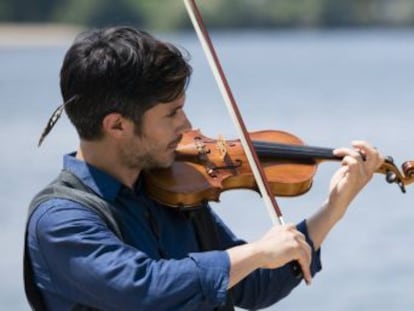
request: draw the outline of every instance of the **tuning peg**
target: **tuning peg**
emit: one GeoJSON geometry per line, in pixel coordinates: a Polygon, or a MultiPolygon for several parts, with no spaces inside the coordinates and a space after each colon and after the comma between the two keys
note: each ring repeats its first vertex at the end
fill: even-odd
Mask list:
{"type": "Polygon", "coordinates": [[[401,191],[404,193],[406,193],[405,185],[403,183],[398,177],[395,173],[389,170],[387,170],[385,175],[387,183],[395,183],[399,186],[401,191]]]}

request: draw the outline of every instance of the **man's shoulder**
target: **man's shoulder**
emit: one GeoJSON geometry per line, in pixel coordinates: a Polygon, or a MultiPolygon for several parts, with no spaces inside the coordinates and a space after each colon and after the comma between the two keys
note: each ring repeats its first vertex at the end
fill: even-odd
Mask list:
{"type": "Polygon", "coordinates": [[[86,187],[76,183],[62,183],[62,179],[58,179],[57,182],[53,182],[34,197],[29,207],[28,220],[28,228],[29,234],[36,232],[40,234],[50,231],[54,231],[59,227],[63,228],[70,227],[74,225],[80,228],[90,228],[96,226],[108,228],[115,233],[118,237],[122,239],[122,235],[117,221],[116,208],[109,202],[105,200],[86,187]]]}

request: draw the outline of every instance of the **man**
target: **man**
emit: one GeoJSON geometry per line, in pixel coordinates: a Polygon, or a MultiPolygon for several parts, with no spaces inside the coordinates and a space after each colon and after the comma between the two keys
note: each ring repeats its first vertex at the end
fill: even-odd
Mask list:
{"type": "MultiPolygon", "coordinates": [[[[184,111],[185,92],[191,73],[191,68],[180,52],[174,46],[157,40],[147,33],[127,27],[114,27],[84,34],[77,38],[66,54],[61,71],[61,89],[64,101],[63,107],[81,139],[78,151],[64,156],[63,172],[54,183],[33,200],[27,228],[26,286],[29,298],[38,308],[53,310],[231,310],[233,304],[244,308],[255,309],[269,306],[287,295],[300,281],[292,263],[298,264],[307,283],[321,269],[319,249],[328,232],[344,214],[351,201],[370,179],[383,160],[376,150],[363,141],[354,142],[354,149],[335,149],[335,154],[343,158],[341,167],[332,178],[329,197],[316,214],[296,226],[291,224],[273,227],[258,241],[247,243],[237,238],[207,205],[192,213],[162,206],[147,196],[143,180],[146,169],[168,167],[173,163],[175,150],[184,131],[191,128],[184,111]]],[[[52,128],[59,115],[54,115],[44,135],[52,128]]]]}

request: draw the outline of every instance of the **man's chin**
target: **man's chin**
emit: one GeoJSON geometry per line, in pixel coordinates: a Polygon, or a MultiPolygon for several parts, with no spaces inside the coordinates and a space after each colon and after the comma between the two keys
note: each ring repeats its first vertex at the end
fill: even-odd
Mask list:
{"type": "Polygon", "coordinates": [[[156,163],[155,163],[150,167],[153,169],[166,169],[170,168],[173,164],[175,160],[175,158],[173,158],[168,160],[156,163]]]}

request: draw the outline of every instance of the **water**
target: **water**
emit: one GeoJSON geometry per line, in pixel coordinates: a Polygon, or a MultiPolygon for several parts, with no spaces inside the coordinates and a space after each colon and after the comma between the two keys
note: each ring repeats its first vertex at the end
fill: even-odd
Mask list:
{"type": "MultiPolygon", "coordinates": [[[[224,33],[213,33],[212,37],[236,99],[249,129],[283,129],[300,137],[308,144],[326,147],[347,146],[354,139],[368,140],[382,152],[393,156],[398,165],[407,160],[414,159],[414,150],[411,146],[414,125],[411,121],[414,111],[414,31],[371,30],[367,31],[342,31],[320,32],[283,31],[224,33]]],[[[76,149],[77,139],[66,117],[61,120],[40,149],[36,147],[37,139],[48,117],[60,102],[58,83],[59,68],[67,45],[51,45],[45,46],[1,46],[0,51],[0,108],[2,119],[0,126],[0,138],[2,142],[1,181],[0,193],[2,200],[3,215],[0,219],[2,254],[0,258],[0,310],[29,310],[24,297],[22,279],[22,255],[23,231],[27,205],[32,195],[51,179],[61,166],[61,154],[76,149]]],[[[413,188],[407,187],[407,194],[402,194],[395,185],[387,185],[382,175],[377,175],[354,202],[343,221],[333,230],[322,248],[323,270],[313,281],[312,286],[300,285],[288,298],[267,310],[347,310],[412,310],[414,306],[414,274],[413,261],[414,229],[413,188]]],[[[216,138],[221,133],[227,138],[235,138],[236,134],[199,44],[193,33],[161,36],[185,47],[192,56],[194,75],[188,91],[187,112],[195,128],[200,128],[205,135],[216,138]]],[[[263,204],[256,192],[239,190],[222,194],[221,204],[212,204],[235,232],[247,240],[257,239],[270,227],[270,221],[263,204]]],[[[300,197],[278,200],[287,222],[296,222],[312,214],[325,199],[330,177],[339,163],[322,163],[315,177],[311,191],[300,197]]]]}

